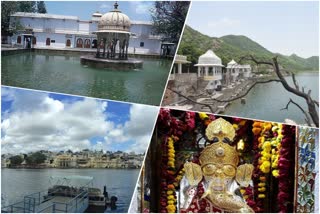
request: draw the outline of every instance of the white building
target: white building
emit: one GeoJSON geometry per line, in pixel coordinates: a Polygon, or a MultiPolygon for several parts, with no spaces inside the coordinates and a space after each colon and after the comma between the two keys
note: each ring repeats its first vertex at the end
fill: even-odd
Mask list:
{"type": "Polygon", "coordinates": [[[208,50],[207,52],[199,57],[198,62],[199,63],[194,66],[198,67],[198,78],[203,77],[204,80],[210,81],[206,89],[216,89],[220,87],[221,87],[222,75],[222,68],[224,67],[221,60],[212,50],[208,50]]]}
{"type": "MultiPolygon", "coordinates": [[[[11,37],[11,44],[16,46],[25,47],[29,44],[33,47],[38,48],[44,47],[49,48],[97,48],[97,40],[94,32],[98,30],[98,22],[102,14],[97,12],[92,14],[91,20],[84,21],[75,16],[71,16],[48,14],[29,13],[17,12],[10,16],[10,28],[16,29],[19,25],[25,29],[17,32],[20,32],[11,37]]],[[[162,37],[159,35],[155,35],[152,31],[152,23],[144,21],[132,21],[130,30],[131,34],[130,38],[128,51],[131,53],[144,54],[160,54],[162,41],[162,37]]]]}
{"type": "Polygon", "coordinates": [[[227,72],[230,74],[231,78],[231,82],[233,82],[237,81],[242,78],[248,78],[252,76],[252,70],[250,65],[249,64],[241,65],[237,63],[237,62],[232,59],[227,65],[227,72]]]}
{"type": "MultiPolygon", "coordinates": [[[[176,55],[175,57],[174,64],[172,68],[171,73],[169,79],[169,80],[173,80],[175,79],[175,75],[178,74],[182,74],[184,69],[183,70],[183,65],[189,65],[191,62],[187,60],[187,56],[180,55],[176,55]]],[[[189,66],[185,68],[187,74],[188,72],[189,74],[189,66]]]]}

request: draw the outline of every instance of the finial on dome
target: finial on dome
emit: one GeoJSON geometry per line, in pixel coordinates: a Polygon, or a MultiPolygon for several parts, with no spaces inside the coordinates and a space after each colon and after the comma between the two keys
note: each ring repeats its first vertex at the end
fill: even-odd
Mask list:
{"type": "Polygon", "coordinates": [[[117,0],[114,5],[114,9],[116,9],[117,11],[119,4],[118,6],[117,0]]]}

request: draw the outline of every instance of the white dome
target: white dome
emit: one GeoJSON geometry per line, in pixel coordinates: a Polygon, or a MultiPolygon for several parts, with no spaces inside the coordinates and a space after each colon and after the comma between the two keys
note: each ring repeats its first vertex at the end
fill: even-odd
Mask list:
{"type": "Polygon", "coordinates": [[[102,16],[100,19],[98,23],[98,31],[122,31],[129,32],[130,30],[131,22],[128,16],[120,11],[118,8],[118,4],[116,2],[114,5],[114,10],[111,11],[103,15],[102,16]]]}
{"type": "Polygon", "coordinates": [[[198,65],[222,65],[222,61],[221,60],[212,50],[208,50],[205,54],[201,55],[198,60],[198,65]]]}

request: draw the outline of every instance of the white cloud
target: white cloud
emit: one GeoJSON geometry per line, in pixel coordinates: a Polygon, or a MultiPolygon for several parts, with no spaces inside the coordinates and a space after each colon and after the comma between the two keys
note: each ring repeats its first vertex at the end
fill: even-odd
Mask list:
{"type": "Polygon", "coordinates": [[[219,27],[230,27],[228,28],[238,26],[240,23],[240,21],[235,19],[231,19],[226,17],[223,18],[222,18],[218,20],[214,21],[210,20],[210,22],[208,22],[208,27],[216,28],[219,27]]]}
{"type": "MultiPolygon", "coordinates": [[[[70,149],[74,151],[78,151],[86,148],[100,150],[111,150],[115,144],[129,143],[133,144],[125,149],[128,151],[145,152],[148,146],[152,133],[153,126],[157,116],[158,108],[154,107],[134,104],[130,108],[130,116],[128,121],[124,124],[117,124],[109,119],[108,112],[105,114],[108,104],[107,102],[88,98],[71,102],[52,99],[47,93],[42,93],[26,91],[19,91],[19,93],[12,93],[13,89],[9,90],[2,88],[2,97],[12,101],[11,111],[4,117],[1,125],[2,129],[2,140],[1,144],[3,153],[26,153],[31,151],[42,150],[60,151],[70,149]],[[101,139],[93,145],[90,143],[90,139],[99,136],[101,139]]],[[[111,115],[111,118],[116,120],[115,115],[111,115]]]]}
{"type": "Polygon", "coordinates": [[[140,105],[132,105],[130,111],[130,119],[131,120],[126,123],[124,128],[129,138],[134,138],[135,142],[129,150],[130,151],[141,152],[145,152],[150,142],[154,124],[158,114],[158,108],[152,107],[148,107],[140,105]]]}
{"type": "Polygon", "coordinates": [[[151,6],[150,2],[146,2],[142,1],[141,2],[137,1],[133,1],[131,2],[130,3],[133,8],[134,8],[136,13],[139,14],[146,14],[150,13],[150,9],[152,8],[152,4],[151,6]]]}
{"type": "Polygon", "coordinates": [[[43,149],[57,151],[71,149],[75,151],[90,147],[90,138],[96,136],[104,136],[108,128],[113,127],[110,123],[105,121],[105,116],[103,112],[106,107],[106,102],[101,102],[91,99],[86,99],[69,104],[50,98],[47,93],[29,93],[34,96],[23,96],[22,98],[20,93],[15,93],[12,109],[15,110],[6,117],[2,123],[2,153],[9,153],[28,152],[43,149]],[[29,98],[33,101],[31,105],[29,98]]]}

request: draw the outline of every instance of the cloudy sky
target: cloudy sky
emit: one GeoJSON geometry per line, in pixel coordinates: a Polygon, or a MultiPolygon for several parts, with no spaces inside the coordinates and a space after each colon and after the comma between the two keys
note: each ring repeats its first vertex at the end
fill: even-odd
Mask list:
{"type": "Polygon", "coordinates": [[[11,153],[11,154],[41,150],[45,150],[58,151],[71,149],[73,151],[77,151],[88,148],[94,150],[115,151],[119,150],[128,152],[132,151],[142,153],[146,151],[151,137],[153,127],[158,111],[157,107],[134,104],[121,103],[94,99],[77,97],[41,92],[2,87],[2,113],[1,144],[2,154],[11,153]]]}
{"type": "Polygon", "coordinates": [[[244,35],[252,39],[271,51],[288,55],[295,53],[303,57],[308,57],[318,55],[319,51],[319,1],[237,1],[214,1],[210,2],[193,2],[189,13],[187,23],[193,28],[209,36],[218,37],[231,34],[236,35],[244,35]]]}
{"type": "MultiPolygon", "coordinates": [[[[71,15],[79,17],[82,20],[90,20],[93,13],[97,11],[104,13],[108,12],[114,8],[115,1],[56,1],[46,1],[47,12],[52,14],[67,15],[71,15]]],[[[131,2],[123,1],[118,1],[119,7],[117,8],[129,16],[131,20],[140,21],[151,21],[150,10],[154,6],[154,2],[146,1],[135,1],[131,2]]]]}

